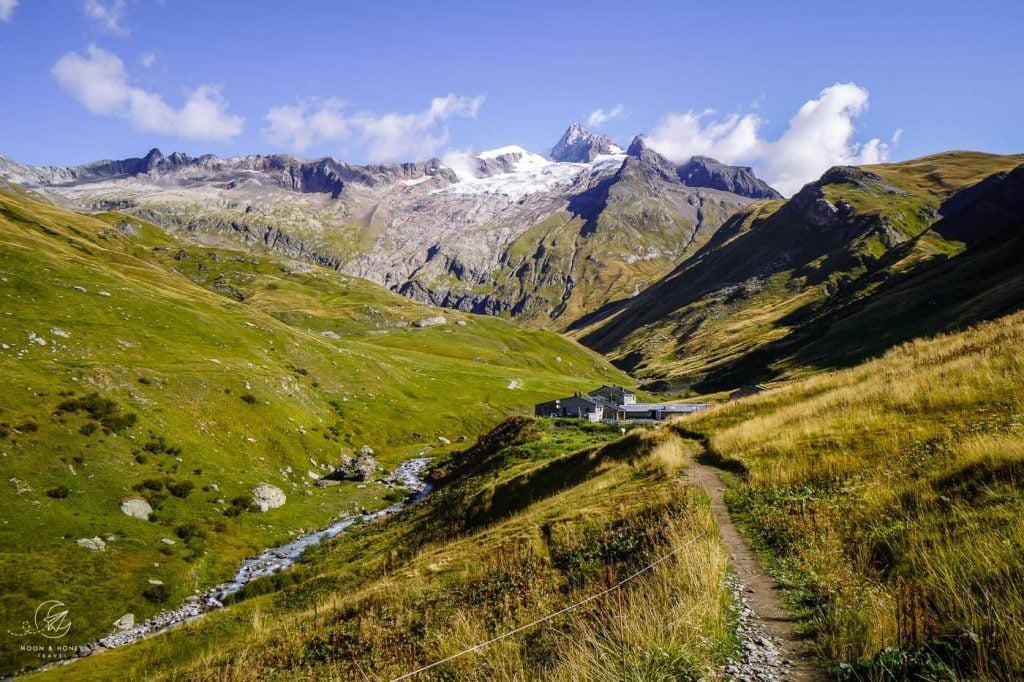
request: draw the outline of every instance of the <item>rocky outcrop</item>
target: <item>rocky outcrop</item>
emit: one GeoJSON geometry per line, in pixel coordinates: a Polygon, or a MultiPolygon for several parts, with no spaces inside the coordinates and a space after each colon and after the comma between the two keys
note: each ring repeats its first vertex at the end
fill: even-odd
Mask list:
{"type": "Polygon", "coordinates": [[[372,480],[380,467],[374,456],[374,451],[368,445],[364,445],[358,452],[355,457],[344,457],[341,464],[319,482],[329,486],[331,482],[346,481],[353,481],[366,482],[372,480]]]}
{"type": "Polygon", "coordinates": [[[414,322],[414,327],[423,328],[443,325],[447,324],[447,319],[442,315],[438,315],[420,319],[414,322]]]}
{"type": "Polygon", "coordinates": [[[750,167],[730,166],[707,157],[695,156],[689,161],[679,166],[677,172],[681,180],[688,186],[712,188],[755,199],[779,199],[783,196],[764,181],[758,178],[750,167]]]}
{"type": "Polygon", "coordinates": [[[280,488],[266,483],[261,483],[252,488],[253,504],[262,512],[283,506],[286,502],[286,495],[280,488]]]}
{"type": "Polygon", "coordinates": [[[91,551],[105,551],[106,543],[100,537],[95,537],[91,538],[81,538],[76,541],[77,545],[91,551]]]}

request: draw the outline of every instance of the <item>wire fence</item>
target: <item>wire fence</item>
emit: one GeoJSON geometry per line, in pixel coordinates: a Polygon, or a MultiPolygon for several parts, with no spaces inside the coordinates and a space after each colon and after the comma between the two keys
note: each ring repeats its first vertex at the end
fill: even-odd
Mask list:
{"type": "Polygon", "coordinates": [[[604,596],[620,588],[660,564],[707,535],[706,530],[623,579],[616,584],[570,605],[541,617],[531,622],[513,629],[442,659],[392,679],[390,682],[397,682],[408,679],[468,654],[478,651],[490,645],[548,621],[604,596]]]}

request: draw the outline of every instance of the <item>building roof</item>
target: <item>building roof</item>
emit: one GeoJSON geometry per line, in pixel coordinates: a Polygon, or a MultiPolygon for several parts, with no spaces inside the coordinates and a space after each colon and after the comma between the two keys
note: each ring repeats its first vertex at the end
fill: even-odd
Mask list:
{"type": "Polygon", "coordinates": [[[625,405],[619,408],[629,412],[639,412],[655,410],[666,412],[687,412],[698,411],[710,407],[710,404],[704,403],[639,403],[630,405],[625,405]]]}
{"type": "Polygon", "coordinates": [[[620,386],[614,386],[602,385],[602,387],[591,392],[590,395],[593,395],[605,390],[611,391],[623,395],[635,395],[633,392],[620,386]]]}

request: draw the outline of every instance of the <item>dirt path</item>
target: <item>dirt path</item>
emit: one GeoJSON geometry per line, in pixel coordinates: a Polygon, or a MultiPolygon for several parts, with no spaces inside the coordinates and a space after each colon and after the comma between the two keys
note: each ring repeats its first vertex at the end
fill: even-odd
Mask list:
{"type": "Polygon", "coordinates": [[[815,661],[809,643],[802,639],[797,632],[794,619],[784,607],[779,595],[779,585],[766,573],[732,521],[724,499],[724,483],[716,469],[694,461],[689,470],[689,479],[707,493],[722,539],[730,554],[734,571],[739,584],[735,585],[741,609],[739,630],[743,638],[742,659],[724,671],[734,680],[776,680],[823,681],[830,679],[815,661]]]}

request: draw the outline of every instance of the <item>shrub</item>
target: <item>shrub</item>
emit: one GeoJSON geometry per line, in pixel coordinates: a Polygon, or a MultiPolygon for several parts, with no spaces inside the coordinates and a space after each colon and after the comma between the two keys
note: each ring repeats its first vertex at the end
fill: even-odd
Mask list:
{"type": "Polygon", "coordinates": [[[168,586],[162,584],[160,585],[152,585],[143,590],[142,595],[149,601],[155,604],[161,604],[167,602],[171,596],[171,592],[168,586]]]}
{"type": "Polygon", "coordinates": [[[257,507],[252,493],[245,493],[236,497],[231,500],[231,507],[225,510],[225,516],[234,517],[245,511],[255,511],[257,507]]]}
{"type": "Polygon", "coordinates": [[[205,539],[206,533],[196,522],[191,522],[177,527],[175,531],[178,537],[187,543],[197,540],[205,539]]]}
{"type": "Polygon", "coordinates": [[[94,422],[89,422],[80,427],[79,432],[82,435],[86,436],[90,436],[98,429],[98,425],[94,422]]]}
{"type": "Polygon", "coordinates": [[[28,420],[19,424],[15,428],[16,430],[23,433],[32,433],[37,432],[39,428],[36,422],[28,420]]]}
{"type": "Polygon", "coordinates": [[[137,382],[143,385],[151,385],[152,381],[149,378],[145,377],[139,377],[137,382]]]}
{"type": "Polygon", "coordinates": [[[118,433],[132,427],[137,423],[138,415],[129,412],[108,417],[100,422],[108,432],[118,433]]]}
{"type": "Polygon", "coordinates": [[[153,454],[167,454],[173,456],[178,456],[181,452],[181,447],[170,445],[162,435],[155,435],[150,441],[143,445],[143,450],[153,454]]]}
{"type": "Polygon", "coordinates": [[[195,486],[191,480],[181,480],[168,483],[167,486],[167,490],[176,497],[183,499],[189,497],[195,486]]]}
{"type": "Polygon", "coordinates": [[[59,485],[46,490],[46,495],[55,499],[66,499],[71,491],[64,485],[59,485]]]}
{"type": "Polygon", "coordinates": [[[240,396],[241,400],[248,404],[252,405],[257,403],[257,399],[252,393],[247,393],[240,396]]]}
{"type": "Polygon", "coordinates": [[[121,411],[119,405],[113,400],[101,397],[96,391],[81,398],[74,398],[62,401],[57,407],[56,413],[73,413],[81,411],[86,413],[94,420],[99,422],[107,431],[116,433],[127,429],[135,425],[138,419],[135,413],[121,411]]]}

